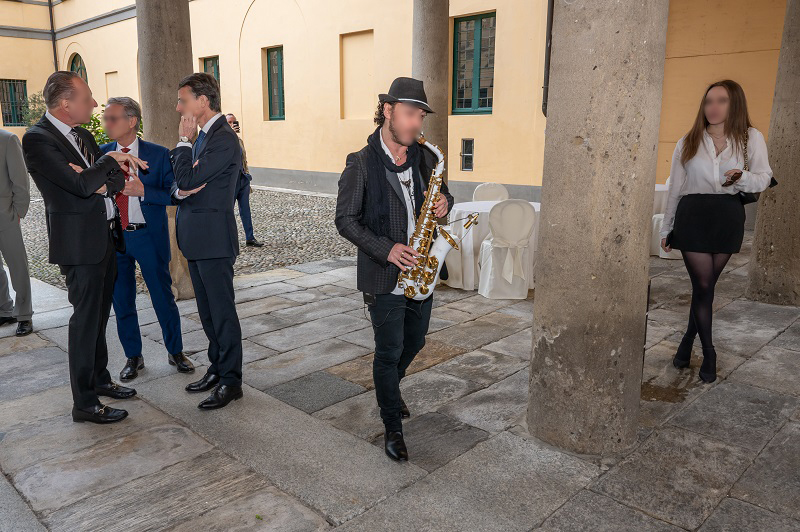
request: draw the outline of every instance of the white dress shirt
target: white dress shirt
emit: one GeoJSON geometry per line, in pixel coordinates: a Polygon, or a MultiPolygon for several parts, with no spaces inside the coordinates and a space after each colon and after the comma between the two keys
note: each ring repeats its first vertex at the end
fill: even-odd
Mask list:
{"type": "MultiPolygon", "coordinates": [[[[128,222],[134,224],[141,224],[146,222],[141,207],[142,197],[132,196],[128,196],[128,222]]],[[[139,157],[139,140],[137,136],[132,143],[128,147],[130,151],[126,152],[135,157],[139,157]]],[[[122,149],[126,147],[117,142],[117,151],[122,151],[122,149]]],[[[125,179],[132,180],[133,177],[125,179]]],[[[133,169],[135,173],[137,171],[133,169]]]]}
{"type": "MultiPolygon", "coordinates": [[[[209,120],[201,129],[207,135],[209,130],[216,120],[222,117],[222,113],[217,113],[211,118],[209,120]]],[[[178,142],[177,146],[179,147],[183,146],[192,148],[192,143],[188,142],[178,142]]]]}
{"type": "Polygon", "coordinates": [[[680,161],[685,137],[679,140],[673,154],[669,182],[668,199],[660,236],[664,239],[673,228],[676,209],[681,197],[690,194],[736,194],[740,192],[761,192],[768,188],[773,173],[769,165],[766,142],[761,132],[751,127],[748,131],[748,147],[749,171],[743,171],[744,161],[742,150],[735,150],[731,140],[726,138],[726,146],[718,156],[712,138],[705,130],[696,155],[684,165],[680,161]],[[732,185],[727,187],[721,187],[726,180],[725,173],[733,169],[742,170],[742,177],[732,185]]]}
{"type": "MultiPolygon", "coordinates": [[[[55,117],[48,111],[44,114],[51,122],[65,137],[74,148],[88,167],[90,163],[83,154],[79,146],[71,133],[72,128],[55,117]]],[[[106,208],[107,220],[113,220],[115,215],[115,207],[113,201],[108,197],[104,197],[106,208]]]]}
{"type": "MultiPolygon", "coordinates": [[[[396,174],[401,182],[400,186],[403,192],[405,201],[408,220],[407,225],[407,238],[405,244],[409,243],[416,226],[413,192],[413,169],[411,166],[403,172],[396,174]],[[401,181],[412,182],[411,187],[405,187],[401,181]]],[[[379,135],[382,147],[389,158],[394,162],[395,158],[383,140],[382,130],[379,135]]],[[[400,287],[396,287],[391,293],[395,295],[401,295],[405,293],[400,287]]]]}

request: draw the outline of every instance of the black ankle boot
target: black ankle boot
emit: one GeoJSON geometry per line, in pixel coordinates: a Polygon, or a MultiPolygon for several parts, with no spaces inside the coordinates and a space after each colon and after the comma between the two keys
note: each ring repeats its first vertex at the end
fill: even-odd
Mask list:
{"type": "Polygon", "coordinates": [[[685,335],[684,336],[673,359],[673,366],[679,369],[690,367],[690,362],[694,340],[694,337],[689,337],[685,335]]]}
{"type": "Polygon", "coordinates": [[[716,354],[714,346],[708,348],[704,347],[703,350],[703,359],[699,373],[699,376],[702,381],[706,383],[711,383],[715,381],[717,377],[716,372],[716,354]]]}

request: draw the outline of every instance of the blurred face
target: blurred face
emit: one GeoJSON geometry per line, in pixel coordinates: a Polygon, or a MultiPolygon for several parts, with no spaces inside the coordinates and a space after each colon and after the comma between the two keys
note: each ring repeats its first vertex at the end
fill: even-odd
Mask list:
{"type": "Polygon", "coordinates": [[[107,135],[113,140],[117,140],[136,130],[138,125],[136,118],[127,116],[123,107],[118,104],[111,104],[106,107],[103,116],[104,129],[107,135]]]}
{"type": "Polygon", "coordinates": [[[236,121],[236,120],[235,116],[231,115],[227,115],[226,118],[227,121],[229,125],[233,128],[236,121]]]}
{"type": "Polygon", "coordinates": [[[74,78],[72,82],[74,89],[70,99],[61,100],[60,107],[64,114],[69,117],[70,125],[84,124],[89,122],[93,111],[98,105],[92,96],[92,93],[88,85],[80,78],[74,78]]]}
{"type": "Polygon", "coordinates": [[[178,94],[178,102],[175,110],[183,116],[191,115],[197,118],[202,116],[208,106],[208,99],[204,96],[196,97],[190,87],[186,86],[179,89],[178,94]]]}
{"type": "Polygon", "coordinates": [[[721,86],[717,86],[710,89],[706,96],[704,104],[704,110],[706,118],[710,124],[715,125],[725,122],[728,116],[730,97],[726,89],[721,86]]]}
{"type": "Polygon", "coordinates": [[[385,123],[394,141],[400,145],[409,146],[415,143],[422,130],[423,121],[426,115],[425,111],[416,107],[398,102],[393,108],[388,105],[384,105],[384,116],[387,118],[385,123]]]}

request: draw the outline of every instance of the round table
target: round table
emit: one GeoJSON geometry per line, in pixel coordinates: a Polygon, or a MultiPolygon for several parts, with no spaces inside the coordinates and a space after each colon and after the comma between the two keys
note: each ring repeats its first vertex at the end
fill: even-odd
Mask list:
{"type": "MultiPolygon", "coordinates": [[[[446,257],[446,262],[449,278],[441,282],[455,288],[459,288],[467,290],[477,290],[479,278],[478,262],[481,244],[490,234],[488,219],[489,210],[500,201],[474,201],[454,204],[448,218],[454,238],[461,241],[460,250],[451,250],[446,257]],[[460,220],[473,213],[479,213],[478,223],[465,232],[463,225],[467,220],[460,220]]],[[[531,258],[535,260],[535,255],[539,221],[540,203],[530,202],[535,210],[535,221],[533,230],[530,237],[531,258]]],[[[533,279],[531,278],[529,287],[533,288],[533,279]]]]}

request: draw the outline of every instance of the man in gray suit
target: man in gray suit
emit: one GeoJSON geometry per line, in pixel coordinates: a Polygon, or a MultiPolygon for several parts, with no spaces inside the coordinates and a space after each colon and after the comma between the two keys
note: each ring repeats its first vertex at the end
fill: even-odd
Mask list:
{"type": "Polygon", "coordinates": [[[9,270],[12,285],[16,294],[15,301],[10,298],[8,278],[4,269],[0,266],[0,326],[17,322],[16,336],[23,336],[32,333],[32,314],[31,287],[27,255],[22,236],[20,221],[27,213],[30,201],[29,179],[20,142],[17,136],[5,130],[0,130],[0,253],[9,270]]]}

